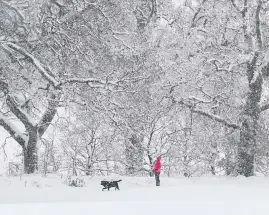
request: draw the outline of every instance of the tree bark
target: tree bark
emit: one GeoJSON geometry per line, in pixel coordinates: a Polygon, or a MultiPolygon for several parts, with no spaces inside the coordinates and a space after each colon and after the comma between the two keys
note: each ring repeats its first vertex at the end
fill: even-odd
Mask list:
{"type": "Polygon", "coordinates": [[[252,65],[256,64],[252,62],[248,68],[248,72],[249,90],[246,101],[245,107],[243,111],[241,121],[242,119],[242,124],[240,130],[240,141],[238,149],[238,166],[237,170],[238,174],[243,175],[247,177],[254,175],[254,163],[255,155],[257,126],[261,111],[259,106],[260,98],[261,100],[262,88],[263,80],[262,73],[258,73],[255,78],[255,69],[252,65]]]}
{"type": "Polygon", "coordinates": [[[24,156],[24,171],[26,174],[30,174],[33,173],[38,170],[38,159],[37,150],[38,134],[37,129],[33,129],[33,130],[29,132],[29,140],[27,146],[23,148],[24,156]]]}
{"type": "Polygon", "coordinates": [[[129,175],[133,175],[137,173],[137,171],[143,169],[143,155],[144,151],[142,147],[141,140],[141,138],[136,134],[132,134],[131,137],[128,138],[126,145],[126,158],[128,166],[127,167],[127,174],[129,175]]]}
{"type": "Polygon", "coordinates": [[[152,175],[154,175],[152,170],[153,166],[153,159],[149,152],[149,149],[147,152],[148,156],[147,154],[149,161],[149,165],[151,169],[149,171],[149,176],[152,177],[154,176],[152,175]]]}

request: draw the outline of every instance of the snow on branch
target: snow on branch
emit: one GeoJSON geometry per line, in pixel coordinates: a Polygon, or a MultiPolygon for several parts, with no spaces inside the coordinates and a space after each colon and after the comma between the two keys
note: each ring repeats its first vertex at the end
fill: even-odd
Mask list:
{"type": "Polygon", "coordinates": [[[47,108],[47,109],[43,115],[43,116],[40,121],[39,123],[40,127],[39,126],[38,132],[41,138],[51,123],[53,119],[57,112],[57,108],[56,107],[54,108],[47,108]]]}
{"type": "Polygon", "coordinates": [[[5,42],[7,43],[2,43],[2,47],[6,50],[11,49],[21,54],[27,58],[37,69],[44,79],[45,79],[56,89],[60,89],[61,86],[67,84],[77,83],[86,84],[92,87],[101,88],[103,88],[107,86],[110,87],[115,87],[119,85],[115,82],[103,81],[98,79],[90,78],[71,78],[63,81],[59,81],[54,77],[52,72],[48,66],[44,65],[37,59],[23,48],[18,46],[17,45],[10,42],[5,42]]]}
{"type": "Polygon", "coordinates": [[[4,92],[5,95],[7,95],[6,99],[6,103],[7,105],[10,109],[13,114],[28,128],[32,128],[32,127],[36,126],[36,123],[34,119],[21,108],[14,98],[14,97],[9,94],[8,84],[0,80],[0,91],[4,92]]]}
{"type": "Polygon", "coordinates": [[[19,18],[20,20],[19,19],[20,24],[22,24],[24,20],[24,18],[22,14],[19,10],[14,7],[9,3],[5,1],[1,0],[0,3],[1,6],[3,7],[3,6],[8,8],[14,12],[19,18]]]}
{"type": "Polygon", "coordinates": [[[211,103],[215,100],[212,99],[210,100],[206,100],[192,96],[190,96],[189,99],[199,103],[211,103]]]}
{"type": "Polygon", "coordinates": [[[61,85],[67,84],[68,83],[72,84],[73,83],[77,83],[86,84],[92,87],[100,88],[104,88],[105,86],[112,87],[116,87],[119,85],[116,82],[104,81],[98,79],[90,78],[71,78],[66,80],[62,82],[61,81],[61,85]]]}
{"type": "Polygon", "coordinates": [[[235,0],[230,0],[234,8],[239,12],[241,12],[240,8],[239,8],[237,4],[236,6],[235,0]]]}
{"type": "Polygon", "coordinates": [[[240,129],[240,126],[236,124],[232,123],[231,123],[227,121],[223,118],[217,115],[211,113],[204,110],[192,109],[192,111],[199,114],[210,118],[211,119],[221,123],[228,127],[235,129],[240,129]]]}
{"type": "Polygon", "coordinates": [[[260,0],[258,1],[258,5],[256,11],[256,33],[258,45],[259,48],[261,49],[263,45],[262,37],[261,28],[260,13],[262,5],[262,1],[260,0]]]}
{"type": "Polygon", "coordinates": [[[24,148],[28,141],[28,137],[20,132],[18,128],[14,125],[1,113],[0,114],[0,125],[2,125],[7,132],[24,148]]]}
{"type": "Polygon", "coordinates": [[[23,48],[15,44],[10,42],[5,42],[7,43],[2,43],[2,47],[5,49],[7,49],[7,47],[21,54],[27,58],[37,69],[42,76],[51,84],[56,88],[60,83],[54,78],[50,69],[46,66],[41,64],[41,62],[23,48]]]}
{"type": "Polygon", "coordinates": [[[32,128],[36,126],[36,122],[26,112],[20,108],[13,97],[9,95],[7,95],[7,97],[6,101],[8,106],[13,114],[28,128],[32,128]]]}
{"type": "Polygon", "coordinates": [[[262,105],[260,108],[261,112],[265,111],[269,109],[269,104],[264,104],[266,105],[262,105]]]}
{"type": "Polygon", "coordinates": [[[259,77],[260,77],[261,73],[259,69],[257,67],[256,69],[257,60],[258,62],[259,52],[256,51],[254,54],[252,61],[249,64],[249,66],[247,71],[248,75],[249,82],[250,86],[251,84],[255,84],[259,77]]]}
{"type": "Polygon", "coordinates": [[[198,109],[189,104],[185,103],[184,101],[180,101],[179,104],[181,104],[191,109],[192,112],[205,116],[211,119],[223,124],[228,127],[235,129],[240,129],[240,126],[234,123],[231,123],[229,122],[225,119],[217,115],[211,113],[205,110],[198,109]]]}
{"type": "Polygon", "coordinates": [[[157,15],[157,0],[151,0],[151,10],[150,14],[148,18],[148,21],[149,23],[152,17],[157,15]]]}
{"type": "Polygon", "coordinates": [[[57,109],[59,105],[60,101],[58,98],[58,97],[62,96],[60,95],[57,97],[54,93],[51,97],[51,100],[50,100],[47,108],[40,120],[38,124],[39,128],[38,127],[38,132],[41,138],[53,120],[57,112],[57,109]]]}

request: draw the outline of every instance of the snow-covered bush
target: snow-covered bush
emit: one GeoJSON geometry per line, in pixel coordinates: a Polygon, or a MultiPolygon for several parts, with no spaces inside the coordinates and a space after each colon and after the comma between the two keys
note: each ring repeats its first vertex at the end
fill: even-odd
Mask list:
{"type": "Polygon", "coordinates": [[[66,183],[66,185],[73,187],[84,187],[85,185],[84,179],[81,178],[68,176],[65,183],[66,183]]]}

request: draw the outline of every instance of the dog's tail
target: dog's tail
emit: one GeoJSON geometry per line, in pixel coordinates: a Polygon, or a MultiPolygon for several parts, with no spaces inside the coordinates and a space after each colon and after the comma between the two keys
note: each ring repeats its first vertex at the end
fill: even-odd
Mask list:
{"type": "Polygon", "coordinates": [[[116,182],[121,182],[123,180],[119,180],[116,182]]]}

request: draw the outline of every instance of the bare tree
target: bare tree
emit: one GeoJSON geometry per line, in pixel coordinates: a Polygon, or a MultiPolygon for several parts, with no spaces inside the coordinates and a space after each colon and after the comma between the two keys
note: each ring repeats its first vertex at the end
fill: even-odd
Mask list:
{"type": "MultiPolygon", "coordinates": [[[[183,10],[185,17],[190,16],[185,23],[181,19],[183,15],[176,18],[176,19],[189,27],[183,27],[178,29],[183,36],[186,32],[186,39],[187,46],[182,46],[186,51],[186,61],[182,64],[188,67],[187,71],[196,73],[200,79],[196,80],[194,85],[192,80],[188,80],[183,76],[187,83],[196,93],[194,101],[190,91],[182,98],[178,100],[174,98],[179,104],[189,107],[192,112],[206,117],[221,123],[231,129],[240,130],[240,142],[238,146],[238,163],[237,172],[242,175],[249,176],[254,175],[254,165],[258,123],[261,113],[268,109],[268,105],[262,103],[264,82],[267,75],[268,65],[266,48],[267,44],[266,38],[262,33],[267,29],[262,23],[267,18],[263,12],[267,6],[267,3],[262,1],[234,1],[232,0],[227,3],[205,0],[190,10],[189,9],[183,10]],[[223,116],[215,114],[213,108],[217,104],[227,106],[231,111],[235,121],[228,119],[229,115],[223,116]],[[220,94],[212,87],[212,83],[220,79],[224,88],[219,84],[221,90],[220,94]],[[242,111],[238,115],[238,109],[229,108],[233,106],[232,101],[237,101],[233,104],[238,104],[238,100],[242,100],[237,107],[242,111]],[[242,86],[244,93],[239,93],[238,86],[242,86]],[[225,89],[236,89],[229,94],[225,89]],[[227,8],[226,13],[221,9],[227,8]]],[[[179,58],[175,58],[176,61],[184,62],[184,55],[179,58]]],[[[177,91],[181,88],[179,84],[177,91]]],[[[177,95],[174,91],[172,95],[177,95]]]]}
{"type": "MultiPolygon", "coordinates": [[[[65,57],[62,55],[56,55],[53,45],[48,46],[49,41],[54,38],[54,30],[48,31],[48,27],[44,28],[40,35],[40,40],[33,39],[34,32],[38,27],[33,29],[25,24],[25,17],[21,17],[19,10],[7,3],[6,10],[15,15],[10,15],[8,21],[19,24],[19,23],[25,28],[29,27],[30,35],[23,35],[29,44],[25,45],[25,41],[20,41],[20,34],[16,31],[19,29],[14,29],[15,33],[14,37],[10,38],[9,34],[6,30],[1,32],[1,56],[4,56],[4,60],[1,64],[1,76],[0,89],[4,99],[5,106],[0,118],[0,123],[8,132],[22,147],[24,154],[24,164],[26,173],[33,173],[37,168],[37,147],[38,143],[52,122],[57,112],[58,108],[65,97],[67,88],[75,84],[80,84],[88,87],[88,90],[95,88],[107,90],[119,85],[108,80],[108,76],[104,81],[100,75],[95,78],[91,76],[79,76],[73,73],[73,75],[63,76],[62,72],[57,65],[65,65],[60,61],[65,57]],[[48,105],[45,109],[39,110],[39,114],[31,113],[30,105],[42,100],[48,105]],[[10,111],[24,126],[26,131],[19,131],[10,120],[10,111]],[[26,97],[21,103],[16,100],[16,94],[21,91],[20,85],[25,82],[28,84],[22,88],[26,97]],[[17,75],[10,75],[10,69],[17,75]],[[48,65],[50,61],[57,64],[48,65]],[[18,87],[15,83],[20,83],[18,87]],[[43,85],[40,80],[45,83],[43,85]]],[[[63,29],[67,20],[75,18],[77,13],[70,12],[67,17],[63,18],[63,12],[59,12],[54,18],[59,20],[63,29]]],[[[85,9],[78,8],[86,13],[90,10],[94,10],[98,12],[98,8],[89,6],[85,9]]],[[[39,14],[42,15],[43,11],[36,10],[35,15],[36,19],[39,14]]],[[[45,19],[41,19],[41,27],[43,28],[45,19]]],[[[31,20],[33,25],[36,24],[36,20],[31,20]]],[[[60,28],[59,24],[58,26],[51,26],[60,28]]],[[[45,17],[49,15],[45,13],[45,17]]],[[[3,15],[7,15],[5,12],[3,15]]]]}

